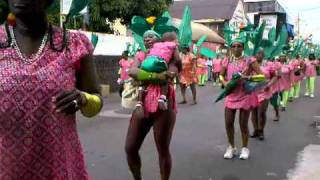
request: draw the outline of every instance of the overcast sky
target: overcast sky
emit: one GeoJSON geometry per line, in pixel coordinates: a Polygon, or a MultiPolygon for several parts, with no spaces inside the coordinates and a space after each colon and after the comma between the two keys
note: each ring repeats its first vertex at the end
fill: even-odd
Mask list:
{"type": "MultiPolygon", "coordinates": [[[[318,43],[320,43],[320,0],[277,0],[284,6],[285,6],[288,11],[294,22],[295,23],[297,23],[298,16],[298,12],[300,15],[301,23],[300,21],[301,32],[304,33],[304,37],[310,35],[308,34],[313,34],[313,40],[317,42],[318,43]]],[[[296,29],[297,31],[297,26],[296,29]]]]}

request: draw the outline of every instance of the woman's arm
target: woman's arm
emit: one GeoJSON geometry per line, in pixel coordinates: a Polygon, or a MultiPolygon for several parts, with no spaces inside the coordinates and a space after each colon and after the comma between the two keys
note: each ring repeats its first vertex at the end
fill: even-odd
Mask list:
{"type": "Polygon", "coordinates": [[[62,112],[68,114],[72,114],[76,112],[76,111],[80,109],[83,115],[87,117],[92,117],[99,113],[102,108],[103,104],[102,98],[100,96],[100,92],[98,79],[96,69],[93,62],[92,55],[86,55],[81,61],[81,67],[76,73],[76,89],[72,90],[66,91],[61,92],[54,100],[57,112],[62,112]]]}

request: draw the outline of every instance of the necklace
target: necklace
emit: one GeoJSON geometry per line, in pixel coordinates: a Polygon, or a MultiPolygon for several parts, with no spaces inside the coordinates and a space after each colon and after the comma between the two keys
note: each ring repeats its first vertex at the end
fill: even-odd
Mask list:
{"type": "Polygon", "coordinates": [[[48,37],[48,33],[46,32],[42,40],[38,50],[35,54],[33,54],[29,57],[25,57],[27,56],[23,55],[17,43],[12,26],[10,26],[9,29],[10,35],[12,39],[12,41],[11,45],[15,50],[18,56],[21,60],[22,62],[26,64],[30,64],[36,61],[42,57],[43,56],[43,52],[45,48],[47,41],[48,37]]]}

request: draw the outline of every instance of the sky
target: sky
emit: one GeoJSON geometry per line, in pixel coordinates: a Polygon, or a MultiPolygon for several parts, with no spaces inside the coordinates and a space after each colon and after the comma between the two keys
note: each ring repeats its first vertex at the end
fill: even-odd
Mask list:
{"type": "Polygon", "coordinates": [[[320,0],[278,0],[278,2],[284,6],[290,16],[292,20],[295,24],[295,29],[297,33],[297,27],[298,13],[300,16],[300,20],[301,18],[300,24],[301,30],[300,30],[304,38],[312,34],[313,36],[313,41],[317,43],[320,43],[320,0]]]}

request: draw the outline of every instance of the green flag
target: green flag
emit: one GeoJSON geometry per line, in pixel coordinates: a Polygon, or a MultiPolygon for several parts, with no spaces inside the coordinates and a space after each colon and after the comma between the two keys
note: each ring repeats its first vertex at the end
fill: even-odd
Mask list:
{"type": "Polygon", "coordinates": [[[91,41],[93,45],[94,49],[95,48],[99,40],[99,39],[98,35],[97,35],[93,33],[91,37],[91,41]]]}
{"type": "Polygon", "coordinates": [[[68,16],[74,16],[78,14],[88,5],[89,1],[90,0],[72,0],[71,8],[70,8],[68,16]]]}

